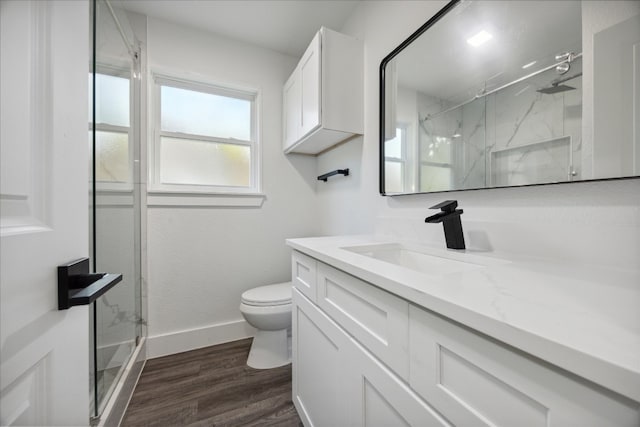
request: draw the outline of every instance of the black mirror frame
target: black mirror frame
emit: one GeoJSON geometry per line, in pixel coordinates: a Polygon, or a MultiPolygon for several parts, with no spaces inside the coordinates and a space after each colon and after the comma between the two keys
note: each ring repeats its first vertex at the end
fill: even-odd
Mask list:
{"type": "Polygon", "coordinates": [[[385,68],[388,63],[404,49],[464,0],[452,0],[440,10],[424,24],[413,33],[381,61],[379,72],[379,192],[381,196],[397,196],[421,194],[442,193],[461,191],[465,191],[486,190],[500,188],[513,188],[561,184],[574,184],[586,182],[603,181],[613,181],[635,179],[640,179],[640,175],[621,176],[615,177],[587,179],[576,181],[529,184],[516,186],[502,186],[478,188],[460,189],[426,192],[404,193],[396,193],[387,195],[385,191],[385,158],[384,154],[385,140],[385,68]]]}
{"type": "Polygon", "coordinates": [[[452,0],[440,10],[424,24],[413,33],[381,61],[379,72],[379,139],[380,143],[379,152],[379,191],[382,196],[386,196],[384,185],[385,183],[384,167],[385,163],[384,149],[385,143],[384,137],[385,111],[385,70],[386,66],[392,59],[444,16],[462,0],[452,0]]]}

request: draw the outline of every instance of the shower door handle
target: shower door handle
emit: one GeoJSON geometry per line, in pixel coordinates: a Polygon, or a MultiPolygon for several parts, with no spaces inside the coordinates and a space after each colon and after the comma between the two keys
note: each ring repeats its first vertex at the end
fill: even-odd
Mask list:
{"type": "Polygon", "coordinates": [[[122,280],[122,274],[100,273],[89,273],[89,258],[82,258],[58,267],[58,310],[64,310],[73,306],[90,304],[122,280]]]}

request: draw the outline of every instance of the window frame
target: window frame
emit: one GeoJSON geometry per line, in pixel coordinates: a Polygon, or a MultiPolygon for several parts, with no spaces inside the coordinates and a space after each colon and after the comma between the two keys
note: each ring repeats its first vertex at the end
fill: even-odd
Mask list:
{"type": "Polygon", "coordinates": [[[150,93],[152,101],[150,105],[149,169],[149,205],[155,206],[197,205],[218,206],[255,206],[261,204],[263,198],[261,168],[262,159],[261,138],[261,90],[225,83],[206,81],[202,79],[183,78],[170,74],[153,71],[150,75],[150,93]],[[238,186],[162,183],[160,178],[161,174],[161,137],[167,137],[238,145],[250,147],[250,185],[246,187],[238,186]],[[250,141],[223,138],[204,135],[165,131],[161,130],[161,86],[166,86],[204,93],[247,100],[251,102],[251,122],[250,141]]]}

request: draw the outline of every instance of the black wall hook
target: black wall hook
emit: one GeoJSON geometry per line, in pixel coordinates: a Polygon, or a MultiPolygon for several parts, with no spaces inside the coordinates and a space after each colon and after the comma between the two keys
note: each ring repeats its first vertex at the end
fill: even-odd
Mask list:
{"type": "Polygon", "coordinates": [[[340,174],[347,176],[349,175],[349,169],[347,168],[345,169],[338,169],[319,176],[316,178],[319,180],[323,180],[321,181],[327,182],[328,178],[335,175],[340,174]]]}

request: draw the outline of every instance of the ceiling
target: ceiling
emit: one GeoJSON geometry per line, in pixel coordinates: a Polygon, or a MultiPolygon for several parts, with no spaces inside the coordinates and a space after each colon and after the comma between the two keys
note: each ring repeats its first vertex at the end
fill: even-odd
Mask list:
{"type": "Polygon", "coordinates": [[[320,26],[325,26],[339,31],[360,1],[346,0],[165,0],[125,0],[117,3],[128,10],[183,25],[207,31],[300,58],[320,26]]]}
{"type": "MultiPolygon", "coordinates": [[[[556,62],[555,55],[564,52],[581,52],[581,1],[553,1],[539,0],[535,1],[479,1],[462,3],[445,16],[396,57],[399,85],[416,90],[440,99],[458,102],[471,98],[482,89],[489,91],[556,62]],[[466,39],[482,30],[490,32],[494,37],[480,47],[471,47],[466,39]],[[538,61],[529,68],[522,67],[534,61],[538,61]]],[[[553,77],[555,72],[549,72],[553,77]]]]}

